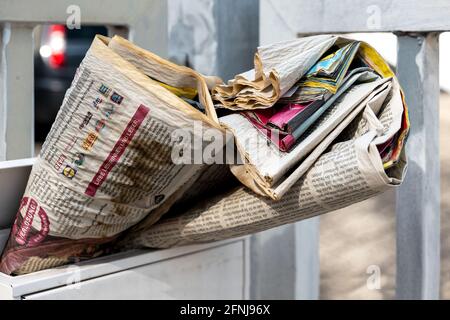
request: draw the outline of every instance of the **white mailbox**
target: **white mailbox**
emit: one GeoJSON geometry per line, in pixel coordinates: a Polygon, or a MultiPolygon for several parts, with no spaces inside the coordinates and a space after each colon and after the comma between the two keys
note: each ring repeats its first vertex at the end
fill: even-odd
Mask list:
{"type": "MultiPolygon", "coordinates": [[[[0,299],[166,299],[244,299],[249,297],[249,237],[244,237],[225,241],[201,245],[181,247],[165,250],[135,250],[103,257],[81,263],[19,276],[9,276],[0,273],[0,299]]],[[[0,162],[0,183],[1,187],[0,200],[0,250],[4,247],[9,235],[9,229],[14,219],[20,199],[23,193],[34,159],[25,159],[0,162]]]]}

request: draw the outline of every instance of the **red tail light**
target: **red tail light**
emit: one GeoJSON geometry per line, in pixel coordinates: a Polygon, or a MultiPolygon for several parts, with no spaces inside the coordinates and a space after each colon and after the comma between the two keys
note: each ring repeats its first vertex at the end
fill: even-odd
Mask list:
{"type": "Polygon", "coordinates": [[[63,53],[52,53],[52,54],[49,58],[49,62],[50,66],[54,68],[58,68],[64,65],[65,61],[65,54],[63,53]]]}
{"type": "Polygon", "coordinates": [[[51,25],[48,30],[48,33],[45,38],[45,42],[44,42],[40,49],[40,53],[43,59],[48,61],[50,67],[57,69],[65,64],[66,56],[66,30],[64,25],[51,25]]]}

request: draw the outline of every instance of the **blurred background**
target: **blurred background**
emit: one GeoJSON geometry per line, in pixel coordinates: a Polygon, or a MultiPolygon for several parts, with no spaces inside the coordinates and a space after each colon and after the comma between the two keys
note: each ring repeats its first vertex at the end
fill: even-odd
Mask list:
{"type": "Polygon", "coordinates": [[[80,29],[68,29],[65,25],[59,24],[38,26],[35,30],[35,43],[36,47],[34,55],[35,99],[35,139],[38,144],[43,142],[50,129],[52,124],[61,105],[66,91],[69,87],[75,74],[76,70],[87,52],[93,39],[96,34],[107,35],[107,28],[102,26],[84,26],[80,29]]]}

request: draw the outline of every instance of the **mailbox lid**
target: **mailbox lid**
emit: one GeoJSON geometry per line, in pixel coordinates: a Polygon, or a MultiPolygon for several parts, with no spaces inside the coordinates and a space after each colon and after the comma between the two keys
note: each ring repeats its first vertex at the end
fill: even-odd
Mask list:
{"type": "MultiPolygon", "coordinates": [[[[126,282],[135,283],[143,281],[154,286],[157,281],[161,281],[161,286],[155,291],[157,295],[166,294],[170,297],[170,292],[177,297],[173,290],[164,293],[164,288],[177,288],[177,292],[184,293],[188,297],[188,289],[192,287],[201,280],[204,286],[220,284],[226,286],[231,280],[233,297],[236,290],[236,284],[232,281],[242,282],[242,289],[246,296],[248,295],[249,267],[249,237],[243,237],[229,240],[206,244],[180,247],[163,250],[134,250],[103,257],[77,264],[37,272],[21,276],[13,277],[0,273],[0,287],[9,289],[2,294],[0,289],[0,299],[19,299],[23,298],[32,299],[50,299],[50,296],[60,295],[61,299],[73,295],[77,295],[71,286],[74,282],[86,290],[77,293],[86,292],[79,297],[90,296],[96,291],[95,287],[109,288],[107,282],[116,282],[125,284],[118,286],[124,288],[121,299],[130,298],[126,282]],[[93,281],[104,277],[105,283],[101,280],[93,281]],[[164,287],[162,283],[167,283],[169,287],[164,287]],[[232,274],[227,270],[233,270],[232,274]],[[227,280],[225,284],[220,283],[227,280]]],[[[141,295],[147,295],[146,299],[153,297],[148,291],[141,291],[141,295]]],[[[203,294],[208,291],[198,290],[203,294]]],[[[114,297],[104,297],[105,299],[114,297]]]]}

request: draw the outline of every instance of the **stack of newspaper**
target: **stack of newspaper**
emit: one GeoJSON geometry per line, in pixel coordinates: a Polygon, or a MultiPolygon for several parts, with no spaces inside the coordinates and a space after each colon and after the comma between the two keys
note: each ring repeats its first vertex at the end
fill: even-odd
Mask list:
{"type": "Polygon", "coordinates": [[[0,271],[9,274],[22,274],[94,257],[118,250],[140,247],[160,248],[236,237],[294,222],[350,205],[397,186],[402,182],[406,167],[404,143],[409,129],[408,113],[399,84],[389,67],[374,49],[364,43],[333,36],[319,36],[293,40],[258,48],[255,58],[255,68],[224,84],[217,77],[206,77],[191,69],[173,64],[119,37],[109,38],[97,36],[81,65],[33,169],[8,242],[0,262],[0,271]]]}
{"type": "Polygon", "coordinates": [[[255,58],[255,69],[236,76],[226,84],[215,87],[212,94],[221,125],[233,133],[241,162],[229,164],[233,173],[244,186],[227,187],[221,179],[207,179],[213,171],[220,171],[219,166],[211,166],[193,186],[193,190],[200,190],[196,197],[182,197],[157,224],[151,225],[144,223],[135,227],[125,237],[127,244],[156,247],[166,247],[183,244],[216,240],[253,233],[341,208],[368,198],[400,184],[405,174],[406,162],[404,146],[409,130],[408,110],[396,77],[381,56],[368,44],[334,36],[325,35],[293,40],[258,48],[255,58]],[[214,190],[208,192],[204,195],[203,190],[214,190]],[[217,190],[217,182],[222,186],[217,190]]]}

